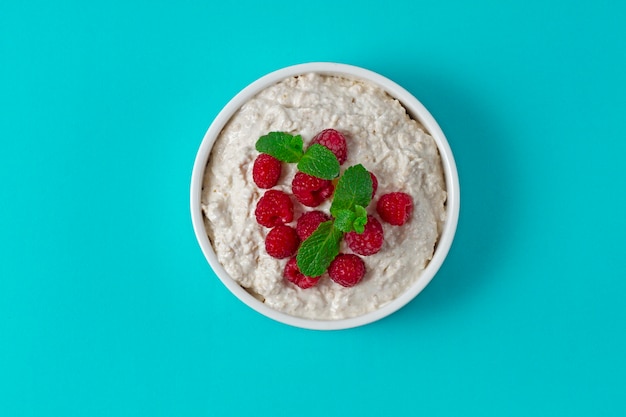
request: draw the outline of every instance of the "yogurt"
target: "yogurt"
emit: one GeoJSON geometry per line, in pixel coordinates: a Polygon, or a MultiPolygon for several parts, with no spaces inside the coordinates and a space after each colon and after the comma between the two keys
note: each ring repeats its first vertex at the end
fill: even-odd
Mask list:
{"type": "MultiPolygon", "coordinates": [[[[433,255],[446,216],[446,188],[440,156],[435,142],[420,123],[410,118],[403,106],[378,86],[358,80],[310,73],[286,79],[265,89],[241,107],[226,125],[213,146],[204,175],[201,201],[207,233],[217,257],[230,277],[271,308],[295,316],[312,319],[333,320],[355,317],[376,310],[399,296],[417,280],[433,255]],[[317,286],[303,290],[283,279],[283,271],[287,260],[271,258],[265,251],[264,240],[269,230],[256,223],[254,212],[257,202],[265,191],[257,187],[252,180],[252,166],[258,154],[254,146],[258,138],[274,130],[302,136],[306,146],[316,133],[328,128],[336,129],[346,135],[348,158],[342,169],[361,163],[378,178],[378,192],[368,207],[368,213],[378,217],[375,208],[379,196],[392,191],[406,192],[413,198],[414,208],[410,220],[402,226],[392,226],[383,222],[385,243],[378,254],[363,257],[367,271],[362,281],[354,287],[344,288],[323,275],[317,286]]],[[[282,163],[283,172],[276,188],[291,194],[290,184],[296,171],[295,164],[282,163]]],[[[295,203],[294,223],[303,210],[312,210],[295,203]]],[[[328,212],[330,200],[315,209],[328,212]]],[[[350,249],[342,241],[342,252],[350,253],[350,249]]]]}

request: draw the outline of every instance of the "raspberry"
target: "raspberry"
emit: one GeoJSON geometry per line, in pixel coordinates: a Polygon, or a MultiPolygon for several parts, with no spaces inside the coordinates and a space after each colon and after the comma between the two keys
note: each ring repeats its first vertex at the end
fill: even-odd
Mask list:
{"type": "Polygon", "coordinates": [[[259,188],[268,189],[273,187],[276,185],[281,174],[281,162],[277,159],[267,154],[261,154],[255,159],[252,173],[254,181],[259,188]]]}
{"type": "Polygon", "coordinates": [[[393,192],[381,196],[377,204],[377,208],[376,209],[380,217],[385,221],[393,225],[403,225],[409,218],[412,212],[413,206],[411,196],[402,192],[393,192]]]}
{"type": "Polygon", "coordinates": [[[297,265],[296,257],[292,257],[287,263],[285,267],[283,275],[288,281],[293,283],[302,289],[306,289],[315,286],[319,281],[319,277],[308,277],[301,273],[297,265]]]}
{"type": "Polygon", "coordinates": [[[292,183],[292,191],[298,201],[309,207],[315,207],[321,204],[326,199],[331,196],[334,190],[334,187],[331,181],[318,178],[301,172],[297,172],[294,177],[292,183]]]}
{"type": "Polygon", "coordinates": [[[300,241],[294,228],[286,225],[278,225],[271,230],[266,237],[265,242],[265,247],[268,254],[274,258],[283,259],[294,255],[298,248],[300,241]]]}
{"type": "Polygon", "coordinates": [[[373,189],[372,194],[372,198],[373,198],[377,190],[378,186],[378,181],[376,176],[371,172],[370,171],[370,176],[372,180],[372,185],[373,189]]]}
{"type": "Polygon", "coordinates": [[[345,239],[351,250],[360,255],[367,256],[377,253],[381,249],[383,242],[383,229],[381,223],[374,217],[368,214],[367,219],[367,224],[365,225],[364,232],[360,234],[354,231],[350,232],[345,235],[345,239]]]}
{"type": "Polygon", "coordinates": [[[293,204],[289,196],[283,192],[278,190],[268,190],[258,201],[255,211],[255,215],[258,223],[266,227],[273,227],[282,224],[291,222],[293,219],[293,204]]]}
{"type": "Polygon", "coordinates": [[[317,134],[312,140],[311,144],[317,143],[324,146],[333,152],[337,158],[340,164],[342,164],[346,161],[347,157],[347,147],[346,140],[343,134],[333,129],[326,129],[317,134]]]}
{"type": "Polygon", "coordinates": [[[330,216],[323,212],[318,210],[306,212],[299,217],[297,221],[296,230],[299,237],[302,241],[306,240],[318,227],[322,223],[331,219],[330,216]]]}
{"type": "Polygon", "coordinates": [[[363,261],[359,256],[352,254],[339,254],[331,263],[328,269],[329,277],[335,282],[345,287],[351,287],[359,283],[365,274],[365,265],[363,261]]]}

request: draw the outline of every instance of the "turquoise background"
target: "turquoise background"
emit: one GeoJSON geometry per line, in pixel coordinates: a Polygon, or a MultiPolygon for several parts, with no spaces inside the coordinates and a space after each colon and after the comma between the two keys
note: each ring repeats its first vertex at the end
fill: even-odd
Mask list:
{"type": "Polygon", "coordinates": [[[460,1],[310,2],[90,1],[1,1],[0,10],[0,416],[295,416],[626,416],[626,222],[625,217],[626,3],[615,1],[460,1]],[[336,61],[365,67],[389,77],[415,94],[439,121],[456,156],[462,188],[462,206],[457,238],[440,273],[414,301],[392,316],[365,327],[337,332],[308,331],[273,322],[244,306],[214,277],[195,240],[189,214],[189,183],[194,156],[208,125],[230,98],[255,79],[280,67],[311,61],[336,61]]]}

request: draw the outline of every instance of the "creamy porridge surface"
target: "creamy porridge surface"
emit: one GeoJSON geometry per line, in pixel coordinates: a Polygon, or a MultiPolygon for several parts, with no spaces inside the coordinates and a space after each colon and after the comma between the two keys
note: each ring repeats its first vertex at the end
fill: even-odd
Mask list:
{"type": "MultiPolygon", "coordinates": [[[[226,125],[214,145],[203,179],[202,204],[207,232],[218,259],[230,276],[246,289],[273,309],[304,318],[333,320],[358,316],[379,308],[397,297],[416,281],[432,256],[445,219],[446,192],[440,157],[435,142],[418,122],[411,119],[399,102],[374,85],[339,77],[307,74],[289,78],[264,90],[244,105],[226,125]],[[385,243],[378,254],[362,257],[368,270],[362,282],[351,288],[343,288],[324,275],[317,286],[303,290],[283,280],[283,270],[287,260],[271,258],[265,251],[264,240],[269,230],[257,224],[254,213],[257,201],[265,191],[257,187],[252,180],[253,163],[258,154],[254,145],[259,137],[275,130],[302,135],[306,146],[316,133],[328,128],[336,129],[346,136],[349,157],[341,169],[360,163],[376,175],[379,183],[378,190],[368,209],[368,213],[378,217],[375,209],[378,197],[388,192],[401,191],[411,195],[414,203],[413,215],[404,226],[392,226],[383,222],[385,243]]],[[[283,173],[276,188],[291,194],[290,184],[296,170],[294,164],[283,163],[283,173]]],[[[303,209],[293,198],[296,210],[292,226],[303,209]]],[[[329,201],[316,208],[328,212],[329,201]]],[[[349,253],[349,248],[342,242],[342,251],[349,253]]]]}

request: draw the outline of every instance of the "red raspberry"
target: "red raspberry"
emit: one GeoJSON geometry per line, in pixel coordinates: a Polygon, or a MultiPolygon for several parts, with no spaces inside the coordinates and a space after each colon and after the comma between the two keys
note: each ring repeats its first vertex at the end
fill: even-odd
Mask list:
{"type": "Polygon", "coordinates": [[[360,255],[367,256],[377,253],[381,249],[383,242],[383,229],[381,223],[374,217],[368,214],[367,219],[367,224],[365,225],[364,232],[360,234],[354,231],[350,232],[345,235],[345,239],[351,250],[360,255]]]}
{"type": "Polygon", "coordinates": [[[287,263],[285,267],[283,275],[288,281],[293,283],[299,287],[303,289],[311,288],[316,285],[319,281],[319,277],[308,277],[301,273],[297,265],[296,257],[292,257],[287,263]]]}
{"type": "Polygon", "coordinates": [[[292,191],[298,201],[309,207],[316,207],[333,194],[334,187],[331,181],[318,178],[301,172],[297,172],[294,177],[292,183],[292,191]]]}
{"type": "Polygon", "coordinates": [[[372,194],[372,198],[373,198],[377,190],[378,186],[378,181],[376,176],[371,172],[370,171],[370,176],[372,180],[372,185],[373,189],[372,194]]]}
{"type": "Polygon", "coordinates": [[[268,190],[258,201],[255,211],[255,215],[258,223],[266,227],[273,227],[282,224],[291,222],[293,219],[293,204],[289,196],[283,192],[278,190],[268,190]]]}
{"type": "Polygon", "coordinates": [[[268,254],[274,258],[283,259],[294,255],[299,247],[300,240],[294,228],[286,225],[278,225],[271,230],[266,237],[265,242],[265,247],[268,254]]]}
{"type": "Polygon", "coordinates": [[[352,254],[339,254],[331,263],[328,269],[329,277],[335,282],[345,287],[351,287],[359,283],[365,274],[365,265],[363,261],[359,256],[352,254]]]}
{"type": "Polygon", "coordinates": [[[255,160],[252,173],[254,181],[259,188],[268,189],[274,187],[277,183],[281,174],[281,162],[270,155],[261,153],[255,160]]]}
{"type": "Polygon", "coordinates": [[[377,204],[377,211],[380,217],[385,221],[393,225],[403,225],[409,218],[412,212],[413,206],[411,196],[402,192],[393,192],[381,196],[377,204]]]}
{"type": "Polygon", "coordinates": [[[322,223],[331,219],[331,217],[325,213],[318,210],[306,212],[299,217],[297,221],[296,230],[298,235],[302,241],[306,240],[318,227],[322,223]]]}
{"type": "Polygon", "coordinates": [[[343,134],[333,129],[326,129],[317,134],[312,140],[311,144],[318,143],[326,147],[333,152],[337,158],[340,164],[342,164],[346,161],[347,157],[347,147],[346,140],[343,134]]]}

